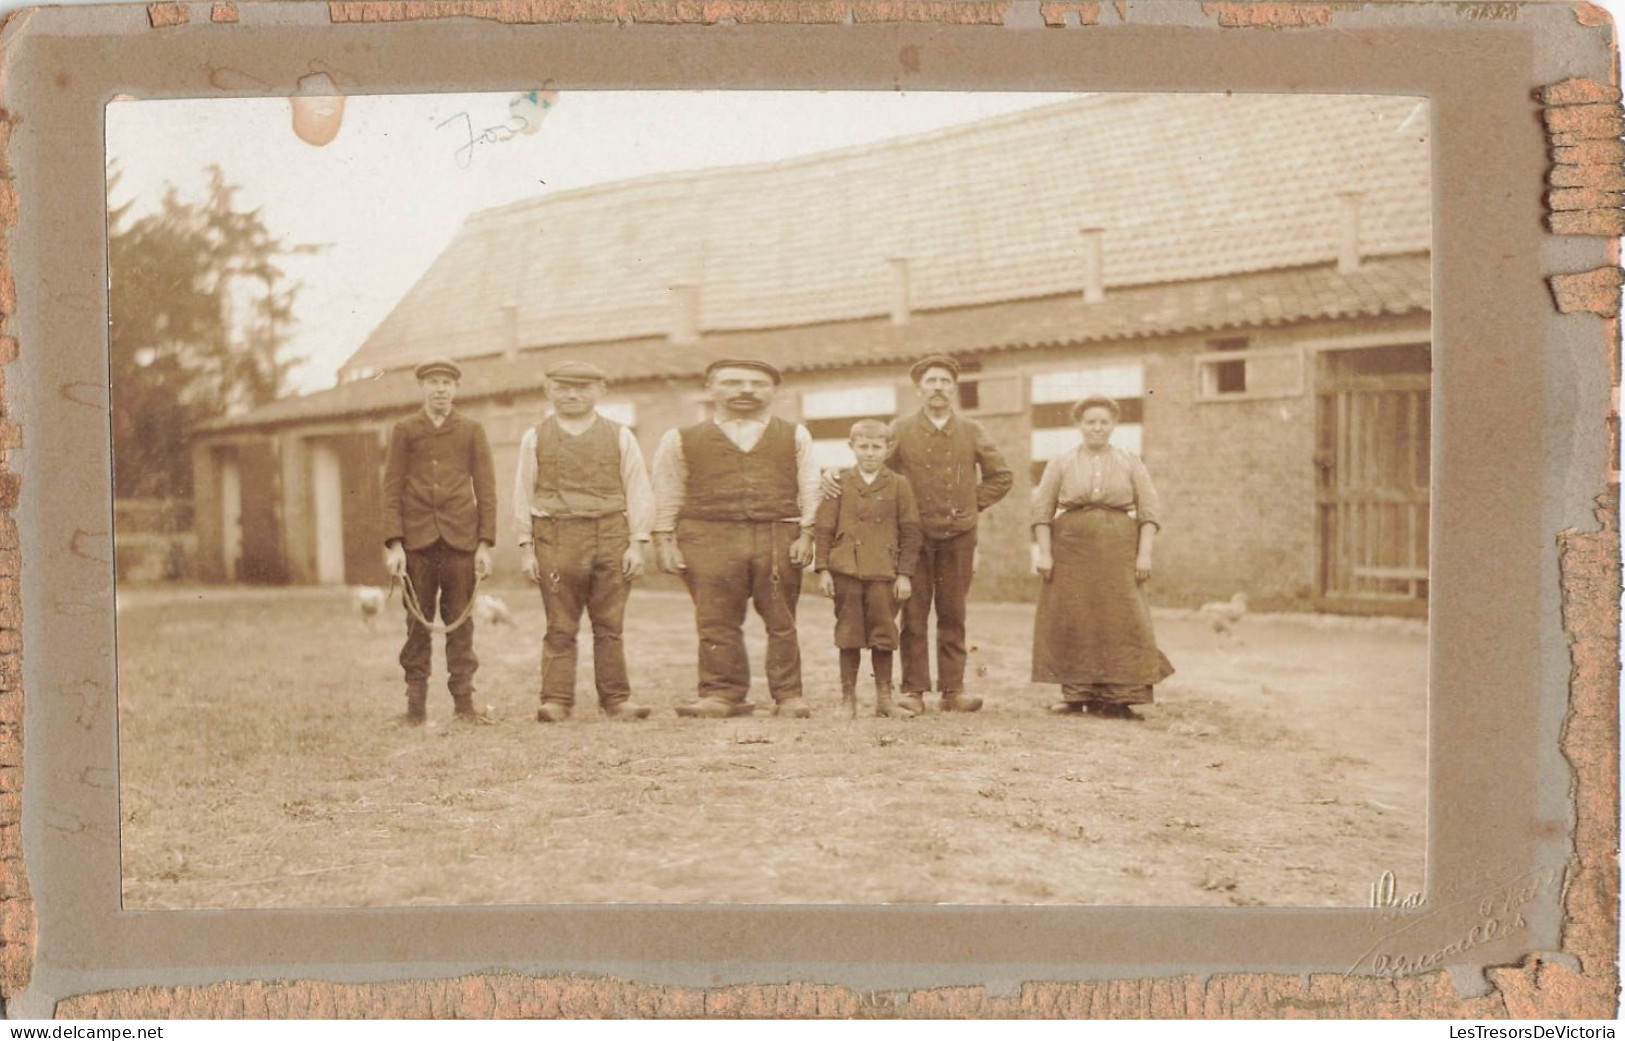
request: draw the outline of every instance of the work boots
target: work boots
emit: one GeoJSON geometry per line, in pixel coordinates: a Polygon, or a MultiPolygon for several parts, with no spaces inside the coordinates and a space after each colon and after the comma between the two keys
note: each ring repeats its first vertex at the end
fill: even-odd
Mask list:
{"type": "Polygon", "coordinates": [[[841,707],[849,717],[855,719],[857,712],[857,698],[854,684],[844,683],[841,698],[841,707]]]}
{"type": "Polygon", "coordinates": [[[475,709],[472,699],[472,694],[453,694],[454,708],[453,723],[467,725],[490,725],[495,722],[491,717],[475,709]]]}
{"type": "Polygon", "coordinates": [[[877,681],[876,688],[876,700],[875,715],[880,718],[890,718],[894,713],[894,707],[892,701],[893,693],[891,684],[877,681]]]}
{"type": "Polygon", "coordinates": [[[407,693],[407,704],[406,711],[396,718],[396,723],[401,726],[412,727],[423,726],[426,722],[426,709],[427,691],[408,686],[407,693]]]}

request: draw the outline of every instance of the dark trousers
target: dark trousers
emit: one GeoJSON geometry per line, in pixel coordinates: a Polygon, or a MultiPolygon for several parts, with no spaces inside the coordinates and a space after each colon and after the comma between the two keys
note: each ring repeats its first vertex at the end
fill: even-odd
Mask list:
{"type": "Polygon", "coordinates": [[[779,701],[802,696],[801,665],[795,615],[803,571],[789,562],[789,551],[800,530],[794,522],[713,521],[685,519],[677,524],[677,545],[687,564],[683,576],[694,603],[699,640],[698,664],[700,696],[742,703],[751,683],[743,630],[748,605],[753,605],[767,629],[766,676],[773,699],[779,701]]]}
{"type": "Polygon", "coordinates": [[[967,652],[965,639],[966,599],[972,581],[977,529],[944,539],[925,537],[914,573],[912,595],[903,604],[900,643],[902,662],[901,690],[904,694],[929,692],[932,688],[928,633],[933,604],[936,612],[937,690],[943,693],[963,692],[967,652]]]}
{"type": "Polygon", "coordinates": [[[835,644],[839,649],[857,649],[870,648],[888,651],[896,650],[898,635],[896,621],[895,578],[867,580],[844,574],[834,573],[835,644]]]}
{"type": "MultiPolygon", "coordinates": [[[[463,614],[473,596],[476,583],[473,552],[458,551],[441,540],[426,548],[407,551],[407,574],[425,619],[449,623],[463,614]]],[[[431,668],[432,646],[431,631],[407,613],[407,639],[398,659],[405,673],[409,699],[421,702],[426,695],[431,668]]],[[[465,623],[446,635],[446,658],[449,689],[455,700],[465,700],[473,693],[473,677],[479,663],[473,649],[474,621],[471,616],[465,623]]]]}
{"type": "Polygon", "coordinates": [[[622,572],[622,559],[630,543],[628,523],[624,513],[598,518],[532,518],[533,551],[539,566],[541,594],[547,621],[541,664],[541,700],[574,705],[577,664],[577,639],[584,610],[592,626],[595,682],[600,705],[606,709],[629,699],[630,689],[623,645],[624,614],[630,587],[622,572]]]}

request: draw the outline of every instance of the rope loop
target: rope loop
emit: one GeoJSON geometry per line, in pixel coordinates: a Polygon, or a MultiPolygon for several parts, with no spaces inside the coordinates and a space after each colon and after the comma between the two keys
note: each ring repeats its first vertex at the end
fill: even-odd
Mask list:
{"type": "MultiPolygon", "coordinates": [[[[399,578],[402,594],[402,599],[408,613],[415,621],[433,633],[445,634],[456,630],[468,622],[478,601],[477,588],[482,579],[476,575],[476,595],[471,595],[465,608],[456,620],[447,624],[435,623],[426,618],[409,575],[402,574],[399,578]]],[[[396,582],[392,578],[391,593],[395,587],[396,582]]]]}

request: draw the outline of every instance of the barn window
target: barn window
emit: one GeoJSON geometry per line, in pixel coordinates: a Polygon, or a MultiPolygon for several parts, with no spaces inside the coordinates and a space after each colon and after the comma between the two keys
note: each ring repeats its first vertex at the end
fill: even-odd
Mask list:
{"type": "Polygon", "coordinates": [[[1032,378],[1029,410],[1031,423],[1031,477],[1036,483],[1048,461],[1076,447],[1082,439],[1071,417],[1071,408],[1080,400],[1091,395],[1104,395],[1116,401],[1123,412],[1111,443],[1139,454],[1142,450],[1142,426],[1144,391],[1143,365],[1133,362],[1107,364],[1036,374],[1032,378]]]}
{"type": "Polygon", "coordinates": [[[897,411],[897,387],[887,384],[868,384],[802,392],[801,401],[801,420],[813,438],[814,456],[820,467],[851,466],[856,462],[848,443],[851,425],[859,419],[872,418],[889,422],[897,411]]]}
{"type": "Polygon", "coordinates": [[[1195,356],[1197,401],[1243,400],[1300,395],[1303,391],[1303,373],[1302,354],[1297,348],[1249,349],[1249,341],[1244,336],[1208,341],[1209,351],[1195,356]]]}

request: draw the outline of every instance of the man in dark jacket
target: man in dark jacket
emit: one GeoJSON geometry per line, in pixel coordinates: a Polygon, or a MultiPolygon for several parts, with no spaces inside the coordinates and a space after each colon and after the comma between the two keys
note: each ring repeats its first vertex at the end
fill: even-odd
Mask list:
{"type": "Polygon", "coordinates": [[[924,712],[924,694],[932,689],[928,629],[933,604],[936,610],[937,683],[942,711],[978,711],[983,699],[965,693],[966,649],[966,599],[973,576],[979,514],[1001,500],[1012,489],[1013,473],[980,424],[957,413],[959,366],[953,359],[935,354],[919,361],[909,370],[922,402],[921,411],[894,421],[889,466],[908,479],[917,499],[924,538],[910,598],[903,605],[900,643],[902,662],[900,709],[916,713],[924,712]]]}
{"type": "MultiPolygon", "coordinates": [[[[469,609],[477,581],[491,571],[490,547],[495,545],[496,492],[492,453],[483,427],[452,410],[462,371],[449,359],[433,359],[418,366],[415,373],[424,397],[424,410],[396,424],[391,432],[384,476],[384,516],[386,564],[393,578],[404,579],[427,621],[463,622],[445,637],[448,683],[458,722],[488,722],[473,705],[473,676],[479,664],[473,649],[474,623],[469,609]]],[[[407,710],[401,721],[413,726],[424,722],[432,653],[431,632],[408,612],[407,638],[399,659],[406,676],[407,710]]]]}

